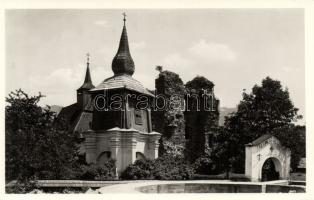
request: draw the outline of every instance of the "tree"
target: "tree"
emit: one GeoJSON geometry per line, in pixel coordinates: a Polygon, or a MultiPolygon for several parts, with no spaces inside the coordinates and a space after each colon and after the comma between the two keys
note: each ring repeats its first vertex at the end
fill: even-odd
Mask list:
{"type": "Polygon", "coordinates": [[[8,104],[5,109],[5,118],[6,130],[5,128],[6,140],[5,160],[6,168],[6,180],[17,179],[23,181],[36,178],[43,179],[64,179],[71,178],[69,173],[74,167],[78,150],[75,136],[72,132],[68,131],[65,123],[60,119],[56,119],[55,113],[48,109],[44,109],[37,105],[43,95],[33,96],[29,96],[20,89],[10,93],[6,100],[8,104]]]}
{"type": "Polygon", "coordinates": [[[212,168],[213,173],[217,174],[221,173],[226,172],[226,178],[229,178],[229,172],[231,168],[231,166],[234,161],[234,156],[231,156],[231,153],[230,148],[232,143],[230,141],[231,134],[227,131],[226,131],[224,127],[218,127],[215,132],[215,134],[213,138],[212,148],[211,159],[213,162],[213,170],[212,168]]]}
{"type": "MultiPolygon", "coordinates": [[[[293,148],[292,144],[294,141],[283,131],[283,127],[293,127],[293,122],[302,117],[297,114],[298,109],[294,107],[289,95],[288,89],[283,90],[280,82],[267,77],[261,81],[263,82],[261,86],[257,85],[254,86],[250,94],[243,92],[243,98],[239,103],[237,111],[226,117],[225,124],[226,130],[230,133],[229,142],[230,143],[229,148],[230,154],[236,162],[233,163],[233,168],[238,172],[243,172],[244,170],[245,147],[244,145],[264,134],[280,135],[281,141],[287,140],[286,146],[293,148]]],[[[297,132],[295,137],[300,137],[297,132]]]]}
{"type": "Polygon", "coordinates": [[[281,142],[282,145],[290,148],[291,152],[291,168],[294,172],[297,168],[301,158],[306,156],[306,148],[305,140],[306,142],[305,133],[305,126],[300,126],[298,125],[296,126],[292,124],[289,124],[278,128],[273,131],[273,135],[277,137],[281,142]]]}

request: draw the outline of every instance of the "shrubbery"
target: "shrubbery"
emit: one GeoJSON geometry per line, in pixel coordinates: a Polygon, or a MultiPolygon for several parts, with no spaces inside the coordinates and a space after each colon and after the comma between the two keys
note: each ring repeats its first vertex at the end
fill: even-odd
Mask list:
{"type": "Polygon", "coordinates": [[[128,166],[121,176],[122,179],[129,179],[134,180],[141,179],[172,180],[187,180],[191,179],[194,173],[194,168],[186,163],[184,159],[180,157],[174,156],[165,155],[154,160],[137,160],[135,163],[128,166]]]}
{"type": "Polygon", "coordinates": [[[212,159],[211,160],[212,154],[212,149],[207,145],[205,145],[205,149],[203,154],[195,160],[193,166],[195,170],[196,173],[199,174],[207,175],[212,174],[214,166],[212,159]]]}
{"type": "Polygon", "coordinates": [[[193,166],[196,172],[196,173],[206,175],[212,174],[213,163],[211,159],[208,157],[203,156],[199,157],[199,158],[195,160],[194,165],[195,166],[193,166]]]}
{"type": "Polygon", "coordinates": [[[96,165],[94,164],[82,166],[82,172],[80,176],[77,178],[84,180],[97,180],[101,181],[106,180],[114,180],[115,178],[115,168],[116,168],[115,164],[115,160],[111,159],[105,163],[104,164],[103,166],[96,165]]]}
{"type": "Polygon", "coordinates": [[[194,173],[194,168],[186,163],[186,160],[182,157],[177,157],[179,156],[173,157],[174,156],[165,155],[165,156],[157,158],[155,161],[155,169],[153,173],[155,178],[155,179],[164,180],[187,180],[191,179],[191,178],[194,173]]]}
{"type": "Polygon", "coordinates": [[[22,181],[27,181],[33,178],[44,179],[64,179],[68,177],[67,171],[71,171],[74,165],[78,152],[77,141],[77,136],[68,129],[69,127],[63,119],[58,119],[55,113],[50,110],[50,108],[44,109],[37,104],[44,95],[30,96],[20,89],[15,92],[11,92],[6,99],[7,106],[5,108],[5,153],[6,181],[17,180],[22,181]]]}
{"type": "Polygon", "coordinates": [[[36,177],[30,177],[32,178],[21,180],[17,180],[15,185],[12,187],[5,187],[6,193],[17,193],[22,194],[27,193],[33,190],[38,188],[37,181],[36,182],[36,177]]]}
{"type": "Polygon", "coordinates": [[[142,159],[140,160],[136,160],[134,163],[134,164],[129,165],[123,172],[121,176],[122,179],[135,180],[146,179],[144,180],[153,179],[152,171],[155,169],[154,162],[153,160],[142,159]]]}

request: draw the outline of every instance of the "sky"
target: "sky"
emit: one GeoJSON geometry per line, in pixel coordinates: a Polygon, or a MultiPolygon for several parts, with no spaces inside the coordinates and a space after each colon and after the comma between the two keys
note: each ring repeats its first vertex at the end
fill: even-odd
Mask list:
{"type": "Polygon", "coordinates": [[[46,96],[39,104],[44,105],[57,105],[66,106],[76,101],[76,91],[83,83],[86,67],[86,53],[90,53],[90,64],[91,74],[94,85],[113,75],[111,68],[112,60],[117,51],[123,24],[123,11],[128,15],[126,23],[131,54],[135,64],[135,73],[133,77],[143,83],[146,88],[154,89],[155,79],[159,73],[154,69],[158,65],[162,65],[164,70],[168,70],[178,73],[185,83],[198,75],[204,76],[215,84],[215,94],[220,100],[221,107],[235,108],[242,97],[243,88],[249,93],[255,84],[261,84],[262,79],[268,76],[281,82],[284,88],[288,88],[292,101],[304,118],[297,123],[304,124],[305,120],[304,14],[302,9],[168,9],[164,10],[134,9],[121,10],[117,9],[89,10],[7,10],[5,15],[6,21],[6,95],[11,91],[21,88],[28,93],[34,95],[40,92],[46,96]]]}

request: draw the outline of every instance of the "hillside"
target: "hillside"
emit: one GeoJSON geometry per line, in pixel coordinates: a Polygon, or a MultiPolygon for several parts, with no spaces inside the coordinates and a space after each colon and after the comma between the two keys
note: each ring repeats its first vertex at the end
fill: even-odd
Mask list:
{"type": "Polygon", "coordinates": [[[220,109],[219,124],[221,126],[223,125],[225,120],[225,115],[226,117],[229,113],[234,112],[238,109],[237,108],[233,108],[221,107],[220,109]]]}

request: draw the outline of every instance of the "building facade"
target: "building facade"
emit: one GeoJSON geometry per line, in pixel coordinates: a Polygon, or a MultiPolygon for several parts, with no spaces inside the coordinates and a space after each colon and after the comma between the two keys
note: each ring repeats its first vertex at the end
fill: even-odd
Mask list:
{"type": "Polygon", "coordinates": [[[107,78],[96,87],[92,83],[89,67],[89,61],[88,59],[86,74],[84,83],[77,91],[77,101],[76,103],[62,109],[59,116],[65,118],[69,123],[71,128],[81,139],[80,153],[85,156],[86,162],[101,165],[110,158],[116,160],[117,174],[120,174],[127,166],[131,164],[137,159],[147,158],[154,159],[158,157],[158,150],[160,134],[152,130],[151,113],[151,105],[154,97],[139,81],[135,80],[132,76],[135,71],[135,66],[129,50],[128,37],[124,17],[124,23],[118,50],[112,62],[112,69],[114,76],[107,78]]]}

